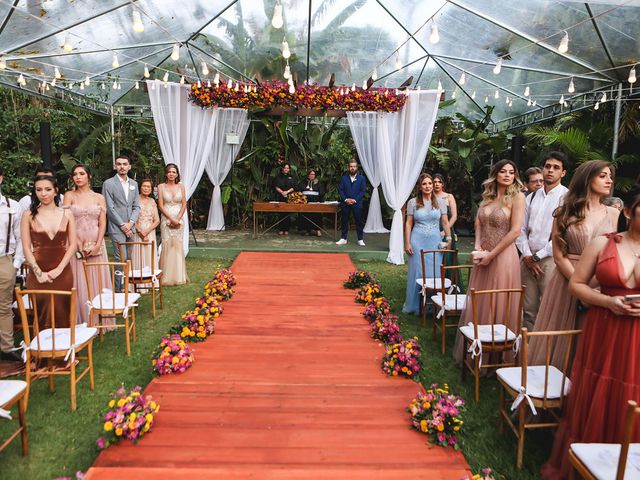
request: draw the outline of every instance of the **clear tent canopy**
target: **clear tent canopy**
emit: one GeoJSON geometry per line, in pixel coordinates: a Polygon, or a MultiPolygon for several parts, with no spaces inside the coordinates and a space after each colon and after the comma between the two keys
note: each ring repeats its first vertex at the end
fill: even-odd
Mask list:
{"type": "Polygon", "coordinates": [[[151,113],[144,80],[148,78],[174,82],[212,82],[216,76],[245,84],[272,79],[284,80],[283,40],[287,40],[292,55],[288,60],[295,81],[327,85],[333,73],[336,85],[359,86],[371,78],[374,86],[396,88],[411,78],[410,88],[432,89],[443,88],[446,98],[457,102],[443,109],[444,115],[459,112],[474,119],[483,116],[487,105],[494,106],[492,117],[495,128],[509,128],[581,108],[593,108],[602,100],[634,95],[635,65],[640,59],[640,0],[598,2],[535,0],[521,2],[498,0],[119,0],[0,0],[0,84],[39,95],[56,98],[105,114],[148,117],[151,113]],[[282,6],[282,27],[273,18],[278,6],[282,6]]]}

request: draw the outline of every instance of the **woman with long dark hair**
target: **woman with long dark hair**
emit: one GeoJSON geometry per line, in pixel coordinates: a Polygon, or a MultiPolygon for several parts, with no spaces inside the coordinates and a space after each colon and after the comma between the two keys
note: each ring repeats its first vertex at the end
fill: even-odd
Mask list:
{"type": "MultiPolygon", "coordinates": [[[[34,183],[30,211],[23,214],[21,222],[21,236],[25,258],[30,268],[27,280],[27,288],[36,289],[70,291],[74,285],[73,273],[69,264],[76,251],[76,242],[75,221],[72,213],[60,207],[59,191],[56,179],[52,176],[36,176],[34,183]]],[[[51,304],[49,296],[36,296],[40,331],[51,327],[51,304]]],[[[69,327],[70,296],[65,298],[57,298],[53,306],[56,320],[56,327],[69,327]]]]}
{"type": "MultiPolygon", "coordinates": [[[[492,167],[488,179],[483,182],[483,190],[482,201],[479,207],[475,223],[475,247],[472,253],[472,260],[475,265],[470,275],[468,288],[479,290],[506,289],[516,289],[521,287],[519,261],[514,240],[519,236],[524,218],[524,197],[521,183],[516,165],[510,160],[501,160],[492,167]]],[[[478,318],[480,323],[489,324],[491,317],[487,300],[481,298],[478,304],[479,313],[478,318]]],[[[454,350],[454,356],[460,364],[464,357],[462,335],[458,333],[454,350]]],[[[461,316],[459,325],[463,326],[473,322],[471,302],[467,302],[467,307],[461,316]]],[[[496,305],[497,309],[493,312],[495,318],[503,318],[507,305],[496,305]]],[[[512,312],[509,318],[515,318],[518,306],[516,302],[511,302],[510,308],[512,312]]]]}
{"type": "Polygon", "coordinates": [[[162,248],[160,259],[160,267],[163,272],[163,285],[178,285],[188,283],[189,279],[187,274],[184,250],[184,226],[182,218],[186,209],[186,194],[184,185],[180,183],[180,178],[178,166],[172,163],[165,165],[165,183],[158,184],[158,207],[163,216],[160,223],[161,228],[162,248]]]}

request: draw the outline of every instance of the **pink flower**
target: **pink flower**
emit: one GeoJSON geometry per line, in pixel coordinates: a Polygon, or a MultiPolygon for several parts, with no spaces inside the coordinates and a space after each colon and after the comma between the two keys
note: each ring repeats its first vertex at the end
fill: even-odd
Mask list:
{"type": "Polygon", "coordinates": [[[106,442],[104,438],[103,437],[99,437],[96,441],[96,445],[99,449],[103,450],[106,446],[106,442]]]}

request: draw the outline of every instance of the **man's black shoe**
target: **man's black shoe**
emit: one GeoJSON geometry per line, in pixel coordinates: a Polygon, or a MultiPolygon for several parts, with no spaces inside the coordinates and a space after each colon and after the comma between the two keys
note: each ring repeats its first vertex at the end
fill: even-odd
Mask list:
{"type": "Polygon", "coordinates": [[[0,358],[5,361],[24,362],[20,353],[16,351],[13,351],[9,352],[2,352],[0,358]]]}

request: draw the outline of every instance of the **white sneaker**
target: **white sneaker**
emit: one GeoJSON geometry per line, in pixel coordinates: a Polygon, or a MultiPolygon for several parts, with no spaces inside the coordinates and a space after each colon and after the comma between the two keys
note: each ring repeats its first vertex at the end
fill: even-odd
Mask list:
{"type": "Polygon", "coordinates": [[[336,242],[336,245],[346,245],[348,243],[347,240],[347,239],[342,238],[336,242]]]}
{"type": "Polygon", "coordinates": [[[362,240],[358,240],[357,244],[360,246],[365,246],[365,242],[362,240]]]}

